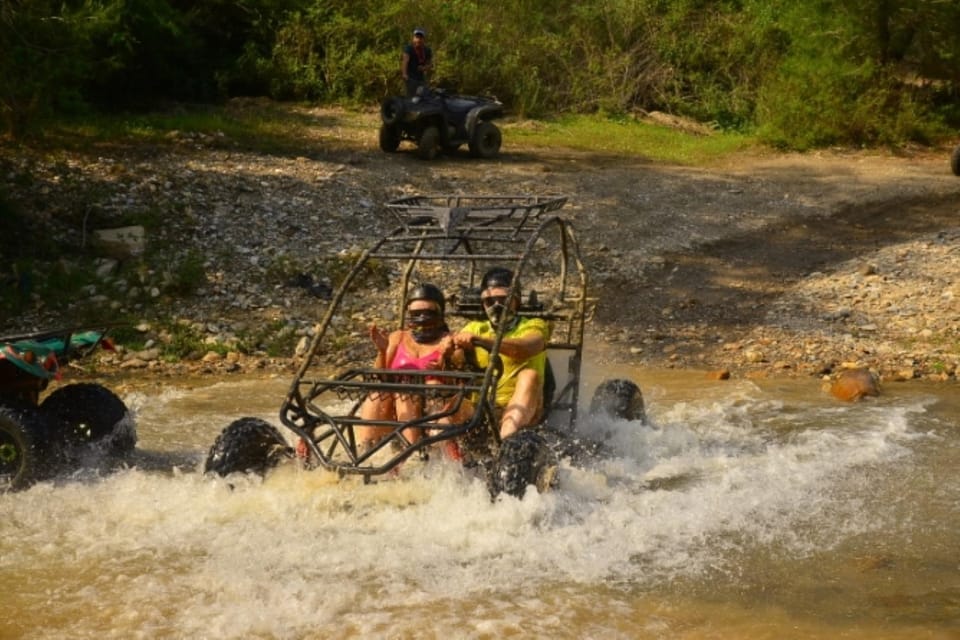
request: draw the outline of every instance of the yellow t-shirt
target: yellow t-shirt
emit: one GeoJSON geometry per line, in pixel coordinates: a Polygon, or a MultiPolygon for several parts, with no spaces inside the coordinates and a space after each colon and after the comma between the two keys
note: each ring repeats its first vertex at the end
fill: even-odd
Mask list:
{"type": "MultiPolygon", "coordinates": [[[[519,371],[525,368],[533,368],[537,373],[542,388],[545,376],[546,356],[545,351],[525,360],[511,358],[503,354],[500,355],[503,365],[503,374],[499,382],[496,394],[496,405],[503,407],[508,403],[516,388],[516,376],[519,371]]],[[[532,332],[536,332],[541,335],[545,343],[549,341],[551,331],[549,325],[545,320],[538,318],[520,318],[515,327],[503,335],[505,339],[522,337],[532,332]]],[[[489,321],[472,321],[463,328],[464,331],[486,339],[495,339],[495,332],[489,321]]],[[[488,367],[489,357],[489,352],[483,349],[476,349],[478,365],[484,368],[488,367]]]]}

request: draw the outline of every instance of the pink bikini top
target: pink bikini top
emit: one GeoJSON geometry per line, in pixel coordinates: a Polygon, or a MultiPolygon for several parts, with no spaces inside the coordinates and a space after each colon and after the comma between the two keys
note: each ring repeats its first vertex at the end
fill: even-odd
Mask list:
{"type": "Polygon", "coordinates": [[[413,357],[405,348],[403,341],[399,341],[393,360],[389,366],[392,369],[405,369],[428,370],[438,369],[443,355],[439,349],[419,358],[413,357]]]}

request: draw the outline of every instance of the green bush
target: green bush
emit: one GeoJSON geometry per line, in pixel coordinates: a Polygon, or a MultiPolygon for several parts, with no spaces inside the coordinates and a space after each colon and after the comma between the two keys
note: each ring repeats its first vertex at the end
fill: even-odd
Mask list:
{"type": "Polygon", "coordinates": [[[7,134],[22,135],[48,115],[81,112],[88,104],[102,109],[153,107],[166,101],[213,101],[237,95],[264,95],[279,99],[371,104],[400,91],[399,56],[414,24],[428,29],[437,62],[433,81],[460,92],[497,95],[516,115],[536,117],[566,112],[619,114],[643,110],[662,110],[741,131],[759,130],[776,145],[804,148],[825,144],[894,143],[940,135],[941,122],[960,124],[960,3],[926,0],[903,2],[864,0],[670,0],[577,0],[477,2],[464,0],[266,0],[183,2],[176,0],[91,0],[83,1],[23,0],[0,3],[0,118],[7,134]]]}

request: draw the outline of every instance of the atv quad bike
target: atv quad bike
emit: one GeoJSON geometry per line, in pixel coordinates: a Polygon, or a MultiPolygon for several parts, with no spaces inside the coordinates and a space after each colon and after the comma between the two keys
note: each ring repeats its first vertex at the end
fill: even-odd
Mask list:
{"type": "Polygon", "coordinates": [[[113,349],[103,330],[63,330],[0,338],[0,491],[24,488],[37,480],[49,477],[75,463],[84,451],[93,445],[110,454],[132,450],[137,439],[132,417],[123,402],[112,392],[101,385],[89,383],[70,384],[56,389],[40,403],[40,395],[52,380],[59,380],[64,366],[70,361],[84,358],[99,347],[113,349]]]}
{"type": "Polygon", "coordinates": [[[451,94],[442,89],[431,90],[423,87],[420,95],[412,98],[394,97],[386,99],[381,106],[382,123],[379,132],[379,145],[382,150],[389,153],[396,152],[403,140],[413,141],[417,146],[418,155],[423,159],[432,160],[440,149],[450,154],[466,143],[472,156],[482,158],[494,158],[499,152],[502,138],[500,129],[491,121],[504,115],[504,105],[493,98],[451,94]]]}
{"type": "MultiPolygon", "coordinates": [[[[564,197],[440,195],[407,197],[387,204],[401,224],[361,255],[331,300],[280,410],[280,423],[309,450],[308,463],[345,475],[358,474],[367,482],[391,471],[409,458],[427,458],[453,442],[463,464],[483,475],[493,496],[503,492],[520,497],[531,483],[543,491],[553,484],[558,455],[570,455],[577,447],[573,432],[578,411],[584,327],[588,314],[587,279],[573,227],[555,212],[567,202],[564,197]],[[501,441],[495,392],[500,373],[499,354],[504,328],[497,331],[486,367],[402,372],[373,368],[358,362],[333,375],[325,374],[323,358],[336,354],[346,335],[364,330],[348,319],[359,316],[382,327],[392,324],[384,318],[403,318],[408,294],[418,283],[431,282],[447,293],[447,320],[452,327],[459,326],[456,315],[466,320],[484,317],[479,295],[479,279],[490,266],[507,266],[527,288],[518,315],[545,319],[551,323],[542,423],[501,441]],[[359,411],[364,398],[378,394],[414,394],[423,398],[424,414],[413,421],[362,420],[359,411]],[[393,310],[361,308],[351,293],[364,284],[363,274],[373,269],[387,269],[396,279],[393,310]],[[357,426],[381,426],[387,435],[366,449],[357,436],[357,426]],[[459,411],[467,401],[476,408],[473,413],[459,411]],[[460,421],[454,418],[463,412],[470,416],[460,421]],[[420,435],[409,440],[410,429],[420,435]]],[[[247,417],[226,426],[209,452],[204,469],[223,476],[236,471],[262,471],[295,454],[279,430],[265,421],[247,417]]],[[[595,408],[628,419],[643,417],[640,389],[627,379],[603,382],[594,399],[595,408]]],[[[372,361],[373,346],[365,356],[372,361]]]]}

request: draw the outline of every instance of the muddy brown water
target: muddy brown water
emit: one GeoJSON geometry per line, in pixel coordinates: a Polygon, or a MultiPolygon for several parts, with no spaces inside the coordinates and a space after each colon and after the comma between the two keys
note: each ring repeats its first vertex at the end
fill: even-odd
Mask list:
{"type": "Polygon", "coordinates": [[[604,368],[585,372],[586,388],[612,375],[627,375],[642,384],[649,412],[648,424],[582,419],[580,430],[608,438],[616,455],[587,470],[563,465],[559,491],[490,503],[482,483],[445,462],[408,463],[395,478],[369,485],[285,466],[264,479],[213,480],[198,473],[206,449],[223,426],[241,415],[256,415],[277,423],[276,414],[290,380],[281,377],[135,388],[121,395],[137,413],[140,438],[137,453],[119,471],[82,473],[0,498],[4,515],[0,538],[0,638],[716,638],[960,638],[960,398],[954,386],[889,385],[881,399],[842,405],[821,391],[818,381],[706,382],[701,374],[604,368]]]}

